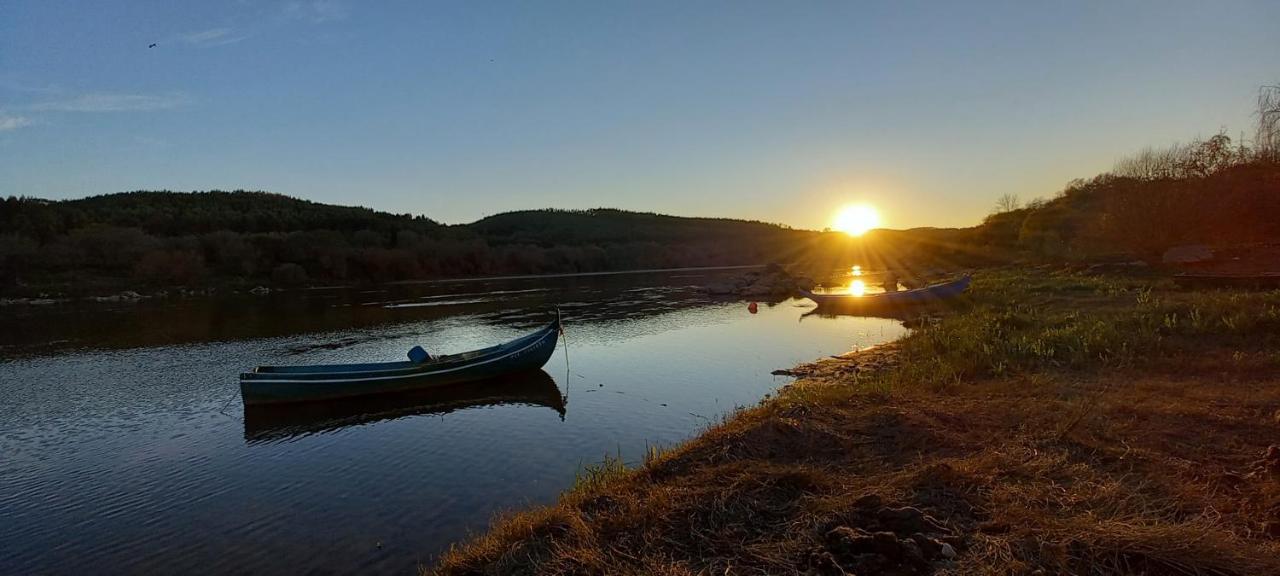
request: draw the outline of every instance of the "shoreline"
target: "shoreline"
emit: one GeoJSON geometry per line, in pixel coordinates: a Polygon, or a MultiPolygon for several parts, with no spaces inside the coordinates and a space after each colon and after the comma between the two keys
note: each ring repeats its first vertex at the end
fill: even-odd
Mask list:
{"type": "Polygon", "coordinates": [[[986,270],[975,276],[973,302],[931,326],[869,351],[798,365],[798,380],[670,450],[653,452],[635,469],[610,460],[588,468],[557,503],[502,515],[486,531],[453,548],[423,574],[510,573],[800,574],[1067,573],[1280,573],[1280,448],[1268,444],[1280,422],[1280,354],[1273,352],[1280,326],[1280,293],[1181,292],[1155,280],[1063,272],[986,270]]]}
{"type": "Polygon", "coordinates": [[[70,296],[61,293],[53,294],[42,293],[36,297],[0,297],[0,307],[13,306],[43,306],[83,302],[135,302],[152,299],[180,297],[207,297],[219,294],[232,294],[261,296],[275,292],[297,292],[352,289],[385,286],[404,286],[492,281],[525,280],[646,274],[680,272],[714,272],[766,268],[766,264],[664,268],[596,272],[493,276],[459,277],[433,279],[396,281],[376,284],[322,285],[287,288],[273,287],[260,283],[218,284],[197,288],[191,288],[170,286],[147,291],[141,287],[119,290],[107,290],[100,294],[89,294],[70,296]]]}

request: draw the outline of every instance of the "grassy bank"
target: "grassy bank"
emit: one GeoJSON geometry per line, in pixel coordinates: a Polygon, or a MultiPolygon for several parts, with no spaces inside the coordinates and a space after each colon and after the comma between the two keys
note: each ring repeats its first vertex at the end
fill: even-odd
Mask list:
{"type": "Polygon", "coordinates": [[[879,353],[803,366],[806,376],[777,396],[630,470],[613,460],[589,470],[557,504],[500,517],[488,532],[450,551],[430,573],[878,574],[1280,574],[1280,456],[1268,447],[1280,437],[1280,293],[1184,292],[1156,280],[1088,276],[1056,271],[1022,272],[996,270],[977,275],[971,300],[879,353]]]}

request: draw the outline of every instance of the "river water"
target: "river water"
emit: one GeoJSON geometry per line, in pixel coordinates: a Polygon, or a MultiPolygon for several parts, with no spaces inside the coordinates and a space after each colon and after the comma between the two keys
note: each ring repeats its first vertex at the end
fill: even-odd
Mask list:
{"type": "Polygon", "coordinates": [[[361,290],[344,288],[117,303],[6,307],[0,318],[0,574],[141,573],[410,574],[501,511],[553,501],[582,467],[614,454],[636,463],[650,445],[668,446],[689,438],[737,407],[752,405],[789,381],[769,371],[895,339],[906,331],[897,320],[808,316],[812,303],[793,299],[764,305],[751,315],[744,301],[709,298],[697,288],[735,272],[687,270],[656,273],[424,283],[361,290]],[[516,337],[547,321],[555,304],[564,310],[567,342],[541,372],[479,386],[271,411],[244,410],[239,397],[237,374],[256,365],[397,360],[415,343],[436,354],[492,345],[516,337]]]}

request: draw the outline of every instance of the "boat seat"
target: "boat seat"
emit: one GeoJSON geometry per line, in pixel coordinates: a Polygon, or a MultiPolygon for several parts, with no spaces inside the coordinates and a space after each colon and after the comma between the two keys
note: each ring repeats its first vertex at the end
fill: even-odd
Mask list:
{"type": "Polygon", "coordinates": [[[419,364],[427,362],[432,359],[431,355],[424,350],[421,346],[415,346],[408,351],[408,356],[411,361],[419,364]]]}

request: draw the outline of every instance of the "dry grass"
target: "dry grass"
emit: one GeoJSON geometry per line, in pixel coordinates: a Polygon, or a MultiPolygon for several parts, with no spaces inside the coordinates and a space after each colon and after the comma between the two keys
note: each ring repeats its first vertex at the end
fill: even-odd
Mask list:
{"type": "MultiPolygon", "coordinates": [[[[1280,371],[1273,353],[1241,344],[1240,335],[1223,326],[1215,332],[1203,315],[1196,331],[1199,354],[1185,357],[1177,328],[1115,340],[1135,352],[1122,362],[1010,357],[1002,371],[989,370],[992,364],[966,363],[958,378],[910,385],[918,370],[908,363],[946,340],[927,333],[985,324],[978,316],[1003,312],[983,301],[873,357],[829,361],[805,368],[807,378],[771,400],[630,471],[606,461],[556,504],[499,518],[488,533],[448,552],[430,573],[443,574],[1151,574],[1280,575],[1280,457],[1265,458],[1269,445],[1280,440],[1280,371]],[[934,552],[922,563],[908,540],[918,531],[922,547],[945,543],[958,553],[952,561],[934,552]],[[875,533],[902,544],[872,553],[858,547],[875,533]]],[[[1154,297],[1142,286],[1114,290],[1109,281],[1082,280],[1088,286],[1037,309],[1038,319],[1018,326],[1012,336],[1059,335],[1039,324],[1087,301],[1098,309],[1123,310],[1135,292],[1154,297]]],[[[1231,318],[1234,308],[1206,306],[1230,296],[1165,294],[1161,306],[1192,306],[1231,318]]],[[[1013,296],[1035,295],[1033,286],[1013,296]]],[[[1006,355],[1031,348],[1006,347],[1006,355]]],[[[1069,320],[1055,328],[1074,330],[1069,320]]]]}

